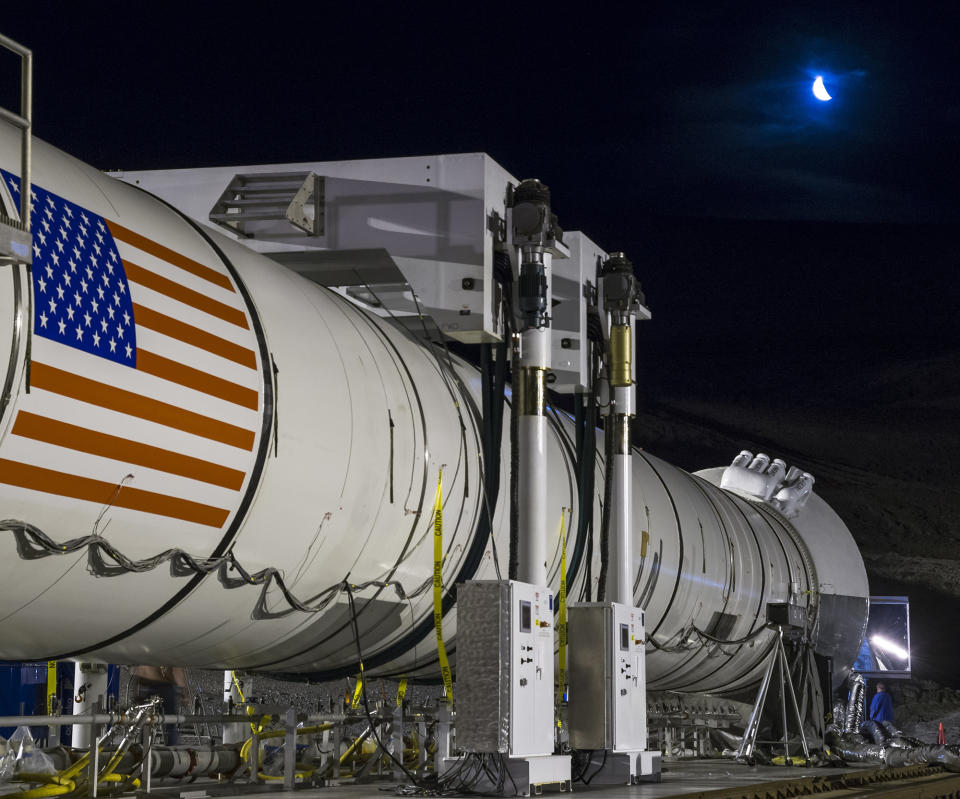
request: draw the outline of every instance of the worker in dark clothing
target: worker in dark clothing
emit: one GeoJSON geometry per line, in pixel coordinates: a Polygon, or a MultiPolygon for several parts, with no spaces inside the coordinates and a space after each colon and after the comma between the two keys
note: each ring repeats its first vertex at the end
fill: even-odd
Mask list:
{"type": "Polygon", "coordinates": [[[882,721],[893,721],[894,719],[892,698],[886,690],[885,684],[881,682],[876,685],[877,691],[871,702],[869,719],[879,722],[882,721]]]}

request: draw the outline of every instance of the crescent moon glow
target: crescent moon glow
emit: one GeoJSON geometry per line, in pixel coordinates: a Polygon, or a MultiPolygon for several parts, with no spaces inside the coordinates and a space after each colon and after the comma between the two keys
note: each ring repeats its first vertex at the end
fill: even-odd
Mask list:
{"type": "Polygon", "coordinates": [[[812,91],[815,97],[819,100],[825,102],[831,100],[832,98],[825,88],[822,76],[817,76],[814,82],[813,81],[812,91]]]}

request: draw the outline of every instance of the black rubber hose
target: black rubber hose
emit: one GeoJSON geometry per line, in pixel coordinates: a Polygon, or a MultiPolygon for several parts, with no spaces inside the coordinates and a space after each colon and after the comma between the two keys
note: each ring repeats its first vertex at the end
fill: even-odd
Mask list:
{"type": "MultiPolygon", "coordinates": [[[[591,394],[590,402],[586,410],[584,452],[590,453],[589,464],[585,463],[585,494],[588,510],[584,513],[587,526],[586,569],[584,584],[584,601],[591,602],[592,586],[592,572],[594,545],[595,519],[594,515],[596,464],[597,405],[595,394],[591,394]]],[[[591,344],[591,385],[596,386],[599,369],[597,347],[591,344]]]]}
{"type": "MultiPolygon", "coordinates": [[[[492,534],[493,514],[499,498],[501,466],[502,423],[505,403],[506,347],[502,342],[495,345],[481,344],[481,377],[482,425],[481,443],[483,451],[483,482],[484,500],[477,529],[484,535],[489,534],[495,548],[495,542],[492,534]]],[[[499,576],[499,562],[496,569],[499,576]]]]}
{"type": "Polygon", "coordinates": [[[516,397],[516,389],[520,371],[520,361],[518,349],[514,347],[512,351],[511,366],[511,381],[514,391],[514,400],[511,408],[510,441],[511,464],[510,475],[510,550],[509,575],[510,579],[517,579],[519,560],[519,456],[518,440],[519,434],[518,424],[519,418],[516,397]]]}
{"type": "Polygon", "coordinates": [[[568,565],[566,578],[567,584],[571,585],[578,572],[587,544],[587,538],[589,530],[589,519],[592,515],[593,504],[591,495],[587,493],[587,471],[594,468],[594,452],[585,449],[587,417],[587,406],[593,399],[587,392],[577,394],[575,401],[576,471],[578,500],[576,533],[574,541],[574,545],[568,565]]]}
{"type": "Polygon", "coordinates": [[[600,536],[600,551],[601,565],[597,595],[597,601],[602,602],[605,597],[605,592],[609,562],[609,531],[611,511],[612,487],[613,477],[612,473],[613,447],[613,422],[612,417],[608,415],[605,421],[604,438],[604,489],[600,536]]]}
{"type": "MultiPolygon", "coordinates": [[[[513,274],[511,262],[508,254],[501,250],[494,252],[494,270],[495,278],[501,285],[501,298],[504,322],[503,358],[498,359],[498,366],[505,366],[508,345],[510,360],[510,381],[514,392],[511,404],[510,431],[509,519],[509,552],[508,575],[509,579],[516,579],[519,565],[519,508],[518,481],[519,463],[518,440],[518,419],[516,397],[516,389],[520,371],[520,363],[519,352],[512,342],[512,335],[515,325],[513,302],[513,274]]],[[[502,435],[502,416],[500,430],[502,435]]]]}
{"type": "Polygon", "coordinates": [[[493,391],[494,378],[492,372],[493,365],[491,360],[492,348],[490,344],[482,344],[480,361],[481,383],[481,439],[483,474],[481,489],[483,493],[483,501],[478,525],[479,529],[492,529],[492,510],[496,505],[499,486],[499,459],[500,447],[493,444],[496,425],[495,414],[496,401],[493,391]]]}

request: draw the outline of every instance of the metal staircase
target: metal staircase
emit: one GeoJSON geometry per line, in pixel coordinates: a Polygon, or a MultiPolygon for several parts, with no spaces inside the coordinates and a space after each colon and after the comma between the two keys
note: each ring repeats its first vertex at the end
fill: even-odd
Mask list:
{"type": "Polygon", "coordinates": [[[324,232],[324,180],[312,172],[293,172],[289,173],[252,173],[235,175],[210,212],[209,220],[249,239],[272,232],[277,222],[289,233],[289,224],[311,236],[321,236],[324,232]]]}
{"type": "MultiPolygon", "coordinates": [[[[193,723],[180,725],[180,744],[191,744],[199,746],[211,745],[215,740],[222,740],[222,731],[216,726],[205,722],[193,723]]],[[[205,710],[202,699],[202,692],[200,686],[194,679],[189,669],[184,669],[188,693],[193,698],[193,708],[186,707],[181,710],[185,713],[192,713],[196,716],[205,716],[205,710]]]]}

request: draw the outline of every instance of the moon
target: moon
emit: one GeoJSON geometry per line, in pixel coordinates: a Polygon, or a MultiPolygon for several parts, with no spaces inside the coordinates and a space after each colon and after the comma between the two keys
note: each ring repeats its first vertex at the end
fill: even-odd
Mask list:
{"type": "Polygon", "coordinates": [[[817,99],[824,102],[832,100],[832,98],[825,88],[822,76],[817,76],[812,86],[812,92],[817,99]]]}

